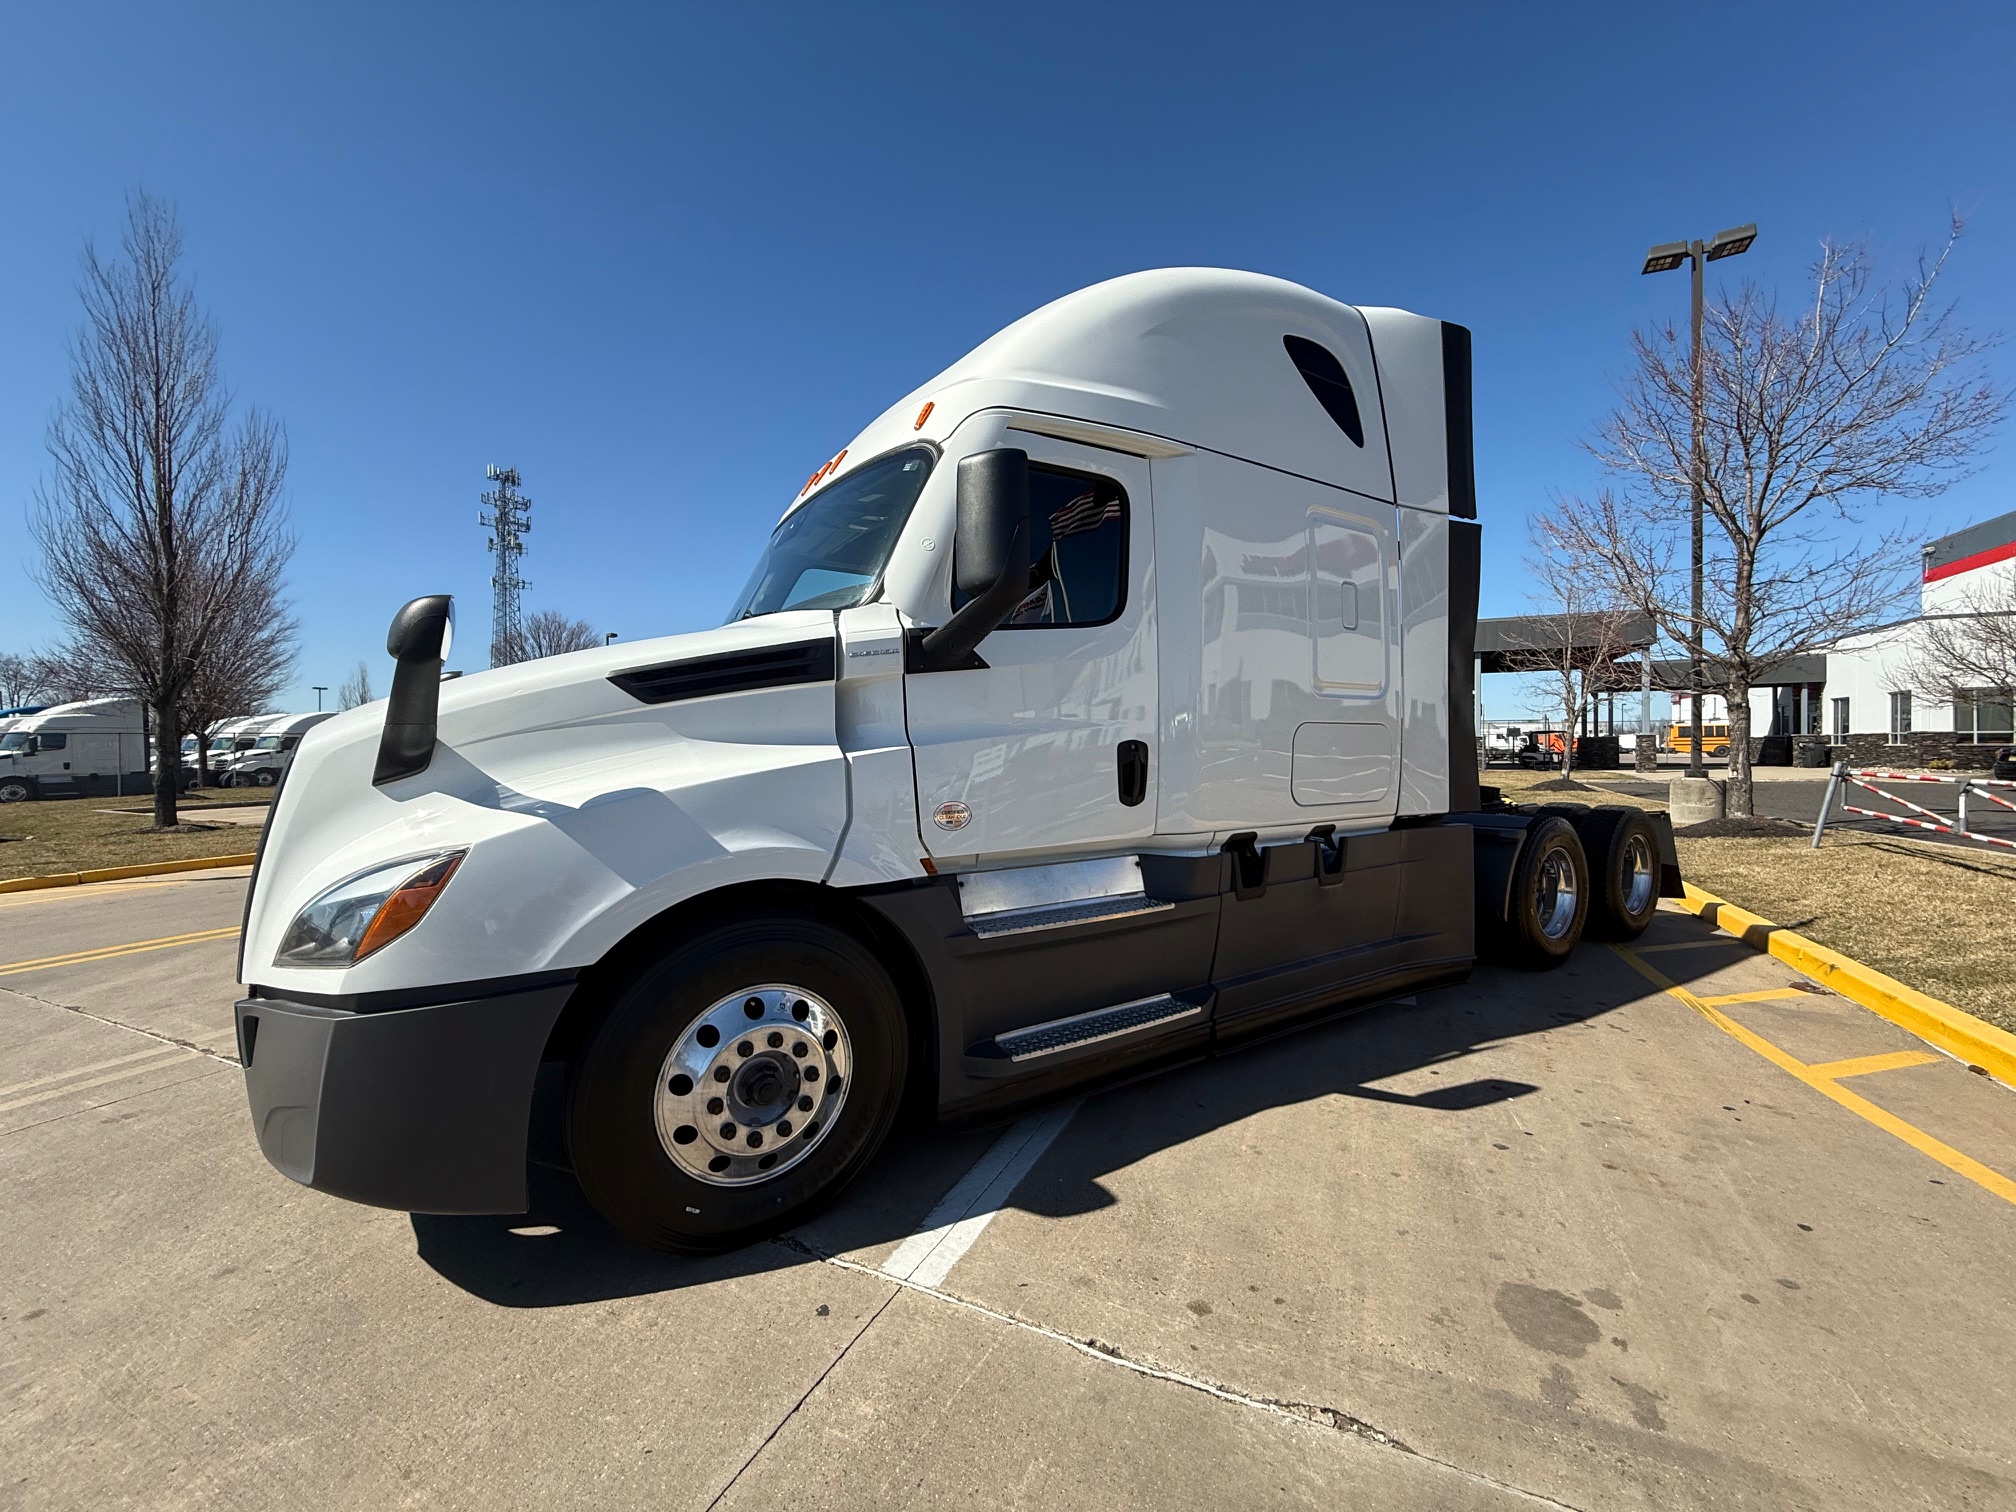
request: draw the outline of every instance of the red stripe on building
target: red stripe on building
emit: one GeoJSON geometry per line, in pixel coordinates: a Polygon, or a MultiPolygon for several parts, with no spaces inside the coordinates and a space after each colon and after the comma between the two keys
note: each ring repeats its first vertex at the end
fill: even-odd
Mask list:
{"type": "Polygon", "coordinates": [[[2009,541],[1935,568],[1928,568],[1923,575],[1923,582],[1933,582],[1999,562],[2016,558],[2016,541],[2009,541]]]}

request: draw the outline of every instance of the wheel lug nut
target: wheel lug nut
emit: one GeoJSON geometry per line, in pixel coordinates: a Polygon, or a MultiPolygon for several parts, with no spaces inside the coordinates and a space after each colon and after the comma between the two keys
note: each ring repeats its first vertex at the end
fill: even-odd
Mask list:
{"type": "Polygon", "coordinates": [[[750,1041],[745,1040],[738,1043],[737,1048],[738,1057],[746,1058],[753,1054],[754,1046],[750,1041]]]}
{"type": "Polygon", "coordinates": [[[818,1067],[808,1065],[805,1069],[803,1074],[806,1081],[811,1082],[816,1082],[819,1078],[820,1073],[818,1067]]]}
{"type": "Polygon", "coordinates": [[[781,1046],[783,1042],[782,1034],[774,1031],[767,1036],[766,1044],[771,1048],[777,1048],[781,1046]]]}
{"type": "Polygon", "coordinates": [[[730,1074],[726,1067],[717,1066],[712,1073],[714,1080],[719,1083],[724,1083],[729,1080],[730,1074]]]}
{"type": "Polygon", "coordinates": [[[763,1142],[763,1137],[761,1133],[756,1131],[750,1131],[747,1136],[746,1143],[750,1149],[760,1148],[763,1142]]]}
{"type": "Polygon", "coordinates": [[[711,1115],[718,1115],[723,1112],[725,1105],[723,1100],[719,1097],[709,1098],[706,1107],[707,1112],[711,1115]]]}
{"type": "Polygon", "coordinates": [[[802,1041],[793,1043],[792,1050],[793,1057],[802,1058],[808,1054],[808,1046],[802,1041]]]}
{"type": "Polygon", "coordinates": [[[808,1096],[801,1096],[798,1100],[798,1107],[801,1112],[808,1112],[812,1111],[814,1104],[813,1099],[808,1096]]]}
{"type": "Polygon", "coordinates": [[[792,1130],[792,1126],[788,1120],[782,1120],[776,1126],[775,1132],[779,1138],[788,1138],[792,1130]]]}
{"type": "Polygon", "coordinates": [[[726,1140],[732,1140],[737,1135],[737,1126],[731,1122],[723,1124],[720,1129],[720,1137],[726,1140]]]}

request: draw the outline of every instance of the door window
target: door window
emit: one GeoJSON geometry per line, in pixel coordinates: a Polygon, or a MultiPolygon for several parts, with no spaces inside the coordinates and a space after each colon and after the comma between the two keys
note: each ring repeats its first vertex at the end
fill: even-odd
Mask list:
{"type": "MultiPolygon", "coordinates": [[[[1003,622],[1002,629],[1101,625],[1116,619],[1124,605],[1127,562],[1128,503],[1124,489],[1110,478],[1031,463],[1030,470],[1030,591],[1003,622]]],[[[963,595],[955,595],[955,608],[964,603],[963,595]]]]}

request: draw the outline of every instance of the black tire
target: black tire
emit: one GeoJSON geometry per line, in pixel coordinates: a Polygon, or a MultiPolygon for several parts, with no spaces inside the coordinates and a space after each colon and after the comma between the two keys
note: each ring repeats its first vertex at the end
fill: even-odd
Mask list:
{"type": "Polygon", "coordinates": [[[270,787],[276,785],[278,774],[273,769],[261,769],[253,774],[253,784],[260,787],[270,787]]]}
{"type": "Polygon", "coordinates": [[[1635,939],[1643,934],[1657,912],[1662,858],[1656,830],[1642,811],[1617,805],[1594,808],[1576,822],[1592,874],[1588,931],[1591,937],[1622,941],[1635,939]]]}
{"type": "Polygon", "coordinates": [[[1527,830],[1511,881],[1508,920],[1496,921],[1483,942],[1490,957],[1527,970],[1553,969],[1567,959],[1584,932],[1588,916],[1589,872],[1586,856],[1575,826],[1564,815],[1541,815],[1527,830]]]}
{"type": "MultiPolygon", "coordinates": [[[[640,1243],[672,1252],[705,1253],[734,1248],[798,1223],[836,1195],[867,1164],[886,1137],[899,1108],[907,1067],[907,1036],[900,998],[889,976],[860,942],[839,928],[805,915],[772,914],[715,925],[676,942],[617,987],[606,1016],[570,1069],[566,1125],[573,1164],[586,1196],[615,1226],[640,1243]],[[782,1052],[733,1063],[729,1043],[706,1039],[708,1022],[753,990],[780,1004],[799,993],[836,1017],[846,1055],[844,1087],[829,1062],[824,1086],[792,1083],[781,1105],[786,1121],[745,1128],[738,1136],[772,1135],[766,1158],[790,1161],[767,1175],[749,1168],[717,1179],[696,1167],[715,1144],[710,1103],[704,1144],[690,1125],[673,1129],[683,1147],[677,1160],[659,1130],[671,1088],[689,1094],[696,1108],[714,1072],[660,1082],[676,1054],[713,1053],[723,1064],[753,1067],[766,1056],[790,1070],[782,1052]],[[822,1100],[803,1127],[791,1129],[798,1092],[840,1097],[835,1114],[821,1127],[822,1100]],[[695,1044],[720,1044],[715,1052],[695,1052],[695,1044]]],[[[735,1164],[746,1168],[762,1157],[741,1155],[738,1142],[735,1164]]],[[[757,1042],[773,1025],[762,1022],[746,1038],[757,1042]]],[[[721,1091],[734,1092],[740,1073],[721,1091]]],[[[730,1157],[716,1154],[724,1172],[730,1157]]]]}
{"type": "Polygon", "coordinates": [[[0,803],[10,803],[27,801],[34,796],[32,787],[26,781],[19,779],[0,780],[0,803]]]}

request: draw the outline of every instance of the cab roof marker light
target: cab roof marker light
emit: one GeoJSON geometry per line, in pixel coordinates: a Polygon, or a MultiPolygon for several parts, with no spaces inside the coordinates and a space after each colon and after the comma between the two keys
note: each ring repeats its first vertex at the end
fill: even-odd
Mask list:
{"type": "Polygon", "coordinates": [[[935,401],[928,401],[921,408],[913,424],[913,431],[920,431],[928,420],[935,407],[935,401]]]}

